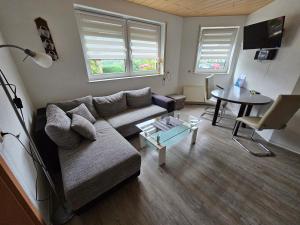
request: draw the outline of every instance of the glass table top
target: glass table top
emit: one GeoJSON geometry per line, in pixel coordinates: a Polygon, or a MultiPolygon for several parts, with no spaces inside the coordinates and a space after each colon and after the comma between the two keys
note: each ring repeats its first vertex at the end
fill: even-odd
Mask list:
{"type": "Polygon", "coordinates": [[[144,133],[144,137],[151,142],[155,142],[157,144],[169,145],[173,143],[177,137],[184,136],[190,132],[193,127],[196,127],[199,122],[199,118],[177,111],[171,113],[160,116],[135,125],[144,133]]]}

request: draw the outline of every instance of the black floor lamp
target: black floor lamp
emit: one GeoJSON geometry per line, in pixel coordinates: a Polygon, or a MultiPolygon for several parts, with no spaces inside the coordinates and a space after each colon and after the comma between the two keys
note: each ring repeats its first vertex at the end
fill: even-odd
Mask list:
{"type": "MultiPolygon", "coordinates": [[[[12,86],[16,87],[8,81],[4,74],[0,68],[0,83],[19,121],[25,133],[29,140],[29,143],[31,147],[33,160],[34,160],[40,165],[45,176],[54,194],[59,202],[62,202],[58,194],[55,186],[51,177],[44,164],[36,146],[29,132],[21,115],[18,110],[23,108],[21,99],[17,97],[15,90],[14,93],[14,97],[11,96],[9,89],[13,91],[12,86]]],[[[18,49],[24,52],[26,55],[25,59],[28,57],[32,58],[33,61],[40,66],[45,68],[49,68],[52,64],[52,60],[50,56],[44,53],[35,52],[15,45],[11,45],[7,44],[8,45],[0,45],[0,48],[8,47],[18,49]]],[[[73,212],[63,203],[61,203],[57,210],[54,213],[52,219],[54,224],[61,224],[65,223],[73,217],[73,212]]]]}

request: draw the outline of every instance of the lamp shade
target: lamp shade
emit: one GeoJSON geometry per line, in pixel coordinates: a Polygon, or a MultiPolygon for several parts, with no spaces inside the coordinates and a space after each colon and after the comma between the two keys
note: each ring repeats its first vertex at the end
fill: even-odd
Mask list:
{"type": "Polygon", "coordinates": [[[48,55],[44,53],[37,52],[36,51],[34,56],[32,56],[32,60],[37,64],[42,67],[47,68],[49,68],[52,64],[52,58],[48,55]]]}

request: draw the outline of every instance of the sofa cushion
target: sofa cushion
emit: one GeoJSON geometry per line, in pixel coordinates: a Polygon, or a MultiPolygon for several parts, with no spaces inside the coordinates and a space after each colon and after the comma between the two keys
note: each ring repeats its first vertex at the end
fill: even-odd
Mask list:
{"type": "Polygon", "coordinates": [[[167,110],[158,106],[154,105],[151,105],[146,107],[126,110],[126,111],[117,115],[107,118],[107,121],[120,133],[124,136],[129,136],[136,133],[140,131],[135,125],[146,120],[147,119],[167,113],[167,110]]]}
{"type": "Polygon", "coordinates": [[[72,117],[71,129],[72,129],[79,134],[85,138],[90,139],[88,140],[95,141],[96,139],[96,132],[95,128],[91,122],[85,118],[79,115],[75,114],[73,114],[72,117]]]}
{"type": "Polygon", "coordinates": [[[63,185],[66,198],[70,202],[73,209],[75,210],[81,207],[131,176],[137,173],[140,169],[141,159],[139,154],[135,148],[104,120],[96,122],[94,125],[97,131],[97,141],[92,142],[85,140],[81,143],[79,147],[71,151],[67,151],[59,149],[59,158],[61,166],[63,185]]]}
{"type": "Polygon", "coordinates": [[[152,96],[151,89],[150,87],[146,87],[146,88],[135,90],[126,91],[127,105],[131,108],[139,108],[151,105],[152,101],[152,96]]]}
{"type": "Polygon", "coordinates": [[[111,129],[112,127],[106,120],[102,119],[98,119],[95,123],[94,126],[96,130],[97,133],[101,133],[103,132],[105,133],[107,129],[111,129]]]}
{"type": "Polygon", "coordinates": [[[124,92],[122,91],[115,94],[107,96],[98,97],[94,97],[93,99],[95,107],[99,115],[103,117],[108,117],[117,114],[126,110],[127,109],[126,96],[124,92]]]}
{"type": "Polygon", "coordinates": [[[64,111],[66,112],[75,108],[82,104],[82,103],[86,105],[86,106],[89,110],[92,115],[96,118],[98,117],[97,111],[96,110],[93,104],[93,100],[92,96],[88,96],[80,98],[79,98],[72,100],[55,103],[51,103],[56,105],[64,111]]]}
{"type": "Polygon", "coordinates": [[[85,104],[82,104],[77,107],[71,110],[67,111],[67,116],[68,114],[71,118],[72,116],[72,114],[76,114],[81,116],[88,120],[89,122],[94,123],[96,122],[96,120],[94,116],[92,115],[88,109],[85,104]]]}
{"type": "Polygon", "coordinates": [[[81,141],[81,137],[75,132],[71,129],[71,119],[67,116],[65,112],[55,105],[51,104],[52,105],[48,105],[46,112],[47,118],[47,122],[45,128],[45,130],[50,139],[58,146],[63,149],[72,149],[78,147],[81,141]]]}

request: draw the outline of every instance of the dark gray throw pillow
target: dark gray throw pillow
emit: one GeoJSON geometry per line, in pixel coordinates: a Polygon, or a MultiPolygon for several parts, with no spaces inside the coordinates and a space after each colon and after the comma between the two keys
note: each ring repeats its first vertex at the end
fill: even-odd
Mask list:
{"type": "Polygon", "coordinates": [[[107,96],[99,97],[94,97],[93,99],[95,107],[99,115],[103,117],[109,117],[113,115],[117,114],[126,110],[127,109],[126,96],[124,92],[122,91],[115,94],[107,96]]]}
{"type": "Polygon", "coordinates": [[[86,104],[85,105],[93,116],[96,118],[98,117],[97,111],[96,110],[93,104],[93,100],[92,96],[88,96],[80,98],[79,98],[72,100],[55,103],[50,103],[56,105],[64,111],[66,112],[75,108],[82,104],[86,104]]]}
{"type": "Polygon", "coordinates": [[[73,149],[78,147],[81,141],[81,137],[75,132],[71,129],[71,120],[62,109],[61,109],[55,105],[51,104],[50,106],[49,104],[46,110],[47,122],[45,127],[45,131],[49,137],[59,148],[66,149],[73,149]]]}
{"type": "Polygon", "coordinates": [[[146,88],[135,90],[126,91],[127,105],[132,108],[138,108],[148,106],[152,104],[152,96],[151,89],[150,87],[146,87],[146,88]]]}
{"type": "Polygon", "coordinates": [[[71,128],[79,134],[84,137],[90,140],[95,141],[96,139],[96,131],[94,126],[85,118],[79,115],[73,113],[72,118],[71,128]]]}
{"type": "Polygon", "coordinates": [[[96,120],[92,114],[90,112],[85,105],[86,104],[82,104],[77,107],[69,111],[67,111],[67,115],[71,117],[72,119],[72,115],[75,114],[79,115],[83,117],[89,121],[90,122],[94,124],[96,121],[96,120]]]}

